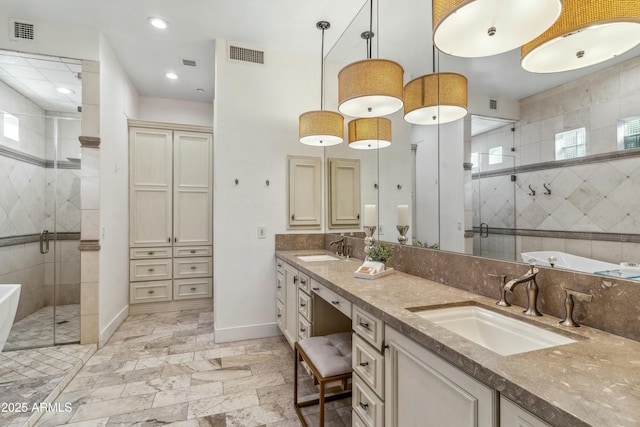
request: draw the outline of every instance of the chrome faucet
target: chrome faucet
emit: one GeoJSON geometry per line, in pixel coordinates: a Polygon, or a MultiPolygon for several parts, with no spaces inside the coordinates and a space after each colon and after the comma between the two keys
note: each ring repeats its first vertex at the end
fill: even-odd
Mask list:
{"type": "MultiPolygon", "coordinates": [[[[528,302],[527,309],[523,312],[525,315],[536,316],[543,316],[537,309],[537,298],[539,289],[536,280],[536,276],[539,270],[532,264],[530,267],[529,271],[522,276],[511,280],[505,284],[503,288],[505,292],[512,293],[514,287],[522,283],[527,283],[527,288],[526,286],[528,302]]],[[[505,304],[510,305],[505,299],[505,304]]]]}
{"type": "Polygon", "coordinates": [[[346,255],[345,254],[345,239],[343,235],[341,238],[335,241],[331,242],[330,241],[330,246],[336,245],[336,254],[340,256],[346,255]]]}

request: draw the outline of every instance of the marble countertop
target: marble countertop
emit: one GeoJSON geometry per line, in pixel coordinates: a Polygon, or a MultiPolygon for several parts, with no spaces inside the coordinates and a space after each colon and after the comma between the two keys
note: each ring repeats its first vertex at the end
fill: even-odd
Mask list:
{"type": "Polygon", "coordinates": [[[547,315],[535,319],[522,314],[522,307],[497,307],[492,299],[397,271],[390,275],[375,280],[357,279],[352,274],[363,261],[355,259],[343,259],[339,261],[303,262],[295,256],[331,252],[315,250],[297,250],[293,251],[277,251],[276,255],[383,321],[467,373],[486,384],[554,426],[640,426],[640,342],[635,341],[588,327],[568,328],[558,324],[560,319],[547,315]],[[502,311],[507,314],[575,339],[575,343],[503,357],[421,317],[405,308],[460,303],[469,301],[502,311]]]}

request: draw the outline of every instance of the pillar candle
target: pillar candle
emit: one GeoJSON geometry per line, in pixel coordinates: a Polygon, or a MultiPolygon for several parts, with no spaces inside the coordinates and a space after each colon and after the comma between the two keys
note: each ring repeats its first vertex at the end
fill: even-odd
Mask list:
{"type": "Polygon", "coordinates": [[[376,205],[365,205],[364,208],[365,208],[364,213],[364,226],[377,226],[377,212],[376,205]]]}
{"type": "Polygon", "coordinates": [[[400,226],[405,226],[409,225],[408,216],[408,205],[398,205],[397,208],[397,225],[400,226]]]}

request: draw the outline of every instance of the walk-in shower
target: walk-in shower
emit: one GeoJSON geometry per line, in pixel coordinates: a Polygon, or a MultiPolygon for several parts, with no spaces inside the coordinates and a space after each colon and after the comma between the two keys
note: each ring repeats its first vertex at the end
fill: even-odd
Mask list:
{"type": "Polygon", "coordinates": [[[11,329],[3,351],[80,342],[80,253],[78,247],[80,236],[81,210],[80,188],[81,172],[80,146],[81,116],[78,107],[81,103],[81,61],[62,58],[54,58],[0,50],[0,284],[21,284],[20,298],[11,329]]]}

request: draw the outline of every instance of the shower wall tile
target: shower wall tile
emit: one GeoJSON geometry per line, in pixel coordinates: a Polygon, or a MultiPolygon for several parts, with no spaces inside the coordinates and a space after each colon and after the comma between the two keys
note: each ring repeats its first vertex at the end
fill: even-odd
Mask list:
{"type": "Polygon", "coordinates": [[[99,296],[99,285],[96,281],[92,283],[83,283],[81,288],[82,292],[81,305],[81,315],[95,315],[99,313],[98,294],[99,296]]]}
{"type": "Polygon", "coordinates": [[[82,251],[81,254],[81,264],[80,262],[82,284],[98,282],[99,280],[99,251],[82,251]]]}
{"type": "Polygon", "coordinates": [[[39,253],[39,244],[35,241],[34,243],[22,244],[4,247],[0,247],[0,284],[22,284],[21,291],[16,317],[17,320],[21,319],[43,307],[45,298],[44,292],[45,276],[45,270],[44,255],[39,253]],[[27,260],[27,254],[34,258],[27,260]]]}
{"type": "Polygon", "coordinates": [[[83,105],[83,114],[82,127],[81,131],[83,136],[92,137],[100,137],[100,107],[97,105],[83,105]]]}

